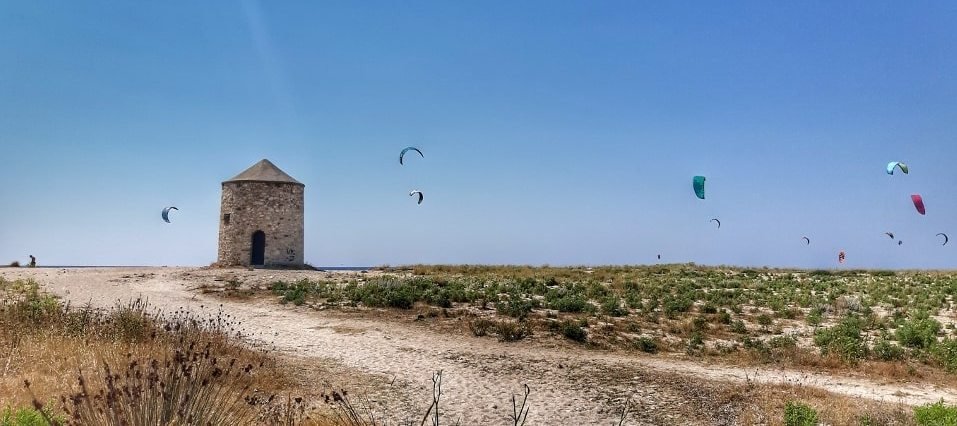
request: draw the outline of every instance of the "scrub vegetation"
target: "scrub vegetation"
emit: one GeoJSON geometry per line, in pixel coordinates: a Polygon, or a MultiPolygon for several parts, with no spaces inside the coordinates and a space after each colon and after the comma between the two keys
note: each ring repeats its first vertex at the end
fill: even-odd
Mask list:
{"type": "MultiPolygon", "coordinates": [[[[951,307],[954,285],[950,273],[753,270],[674,265],[658,267],[587,268],[453,267],[392,268],[372,274],[317,281],[275,282],[267,291],[247,288],[240,282],[223,282],[234,292],[219,292],[222,297],[260,298],[272,294],[282,303],[314,308],[339,307],[343,311],[387,310],[459,325],[470,338],[492,338],[507,342],[528,339],[553,339],[596,349],[625,350],[657,357],[667,353],[764,363],[810,363],[837,368],[858,368],[862,365],[902,365],[909,375],[954,371],[954,340],[951,307]]],[[[224,312],[201,318],[183,311],[160,313],[139,299],[107,310],[70,306],[41,291],[36,281],[0,279],[0,425],[67,424],[189,424],[362,425],[381,424],[381,415],[358,403],[360,399],[342,390],[316,389],[296,374],[297,366],[277,354],[247,341],[245,328],[224,312]]],[[[950,424],[957,409],[943,402],[914,408],[832,395],[819,389],[788,385],[728,384],[647,372],[653,382],[693,399],[706,394],[716,415],[746,424],[868,424],[899,425],[950,424]]],[[[638,400],[623,407],[624,424],[666,418],[638,400]]],[[[442,372],[433,375],[434,399],[427,410],[411,410],[408,418],[438,422],[442,372]]],[[[534,410],[534,396],[516,399],[516,425],[524,410],[534,410]]]]}
{"type": "Polygon", "coordinates": [[[957,339],[955,307],[957,273],[844,270],[788,270],[670,265],[639,267],[624,267],[418,266],[403,268],[383,268],[383,274],[314,281],[276,282],[269,287],[280,302],[317,308],[344,307],[441,310],[441,318],[454,318],[465,332],[510,341],[530,336],[563,338],[589,347],[655,353],[683,353],[693,357],[707,357],[741,363],[769,363],[837,369],[856,369],[872,375],[908,376],[928,374],[944,379],[957,371],[957,339]],[[510,331],[516,327],[525,330],[517,334],[510,331]]]}

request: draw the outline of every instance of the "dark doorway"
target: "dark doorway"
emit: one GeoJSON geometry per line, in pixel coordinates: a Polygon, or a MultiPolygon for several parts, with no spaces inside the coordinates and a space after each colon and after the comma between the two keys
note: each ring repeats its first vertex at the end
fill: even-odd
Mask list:
{"type": "Polygon", "coordinates": [[[266,240],[264,231],[256,231],[252,236],[252,242],[251,265],[262,266],[265,264],[264,259],[266,240]]]}

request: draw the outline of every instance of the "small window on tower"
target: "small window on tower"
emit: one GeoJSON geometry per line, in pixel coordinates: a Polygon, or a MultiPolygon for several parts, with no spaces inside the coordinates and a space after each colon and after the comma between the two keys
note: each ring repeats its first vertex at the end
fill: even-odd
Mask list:
{"type": "Polygon", "coordinates": [[[223,220],[224,224],[228,225],[230,221],[230,213],[229,215],[228,213],[223,215],[223,220]]]}

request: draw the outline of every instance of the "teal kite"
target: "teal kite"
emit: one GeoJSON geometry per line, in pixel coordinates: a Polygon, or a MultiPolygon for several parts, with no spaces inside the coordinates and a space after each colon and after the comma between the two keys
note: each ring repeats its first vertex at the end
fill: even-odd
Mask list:
{"type": "Polygon", "coordinates": [[[892,175],[894,174],[894,168],[898,168],[905,174],[909,173],[908,167],[906,164],[899,162],[891,162],[887,164],[886,170],[887,174],[892,175]]]}
{"type": "Polygon", "coordinates": [[[693,188],[696,195],[699,199],[705,199],[705,189],[704,187],[706,178],[703,176],[694,176],[693,181],[693,188]]]}

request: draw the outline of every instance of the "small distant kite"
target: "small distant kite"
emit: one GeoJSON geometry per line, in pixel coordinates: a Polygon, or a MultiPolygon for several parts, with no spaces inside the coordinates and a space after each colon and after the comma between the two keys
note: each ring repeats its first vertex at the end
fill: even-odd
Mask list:
{"type": "Polygon", "coordinates": [[[175,210],[179,211],[177,207],[170,206],[163,209],[161,214],[162,218],[166,223],[170,223],[169,216],[170,209],[171,210],[175,210]]]}
{"type": "Polygon", "coordinates": [[[908,167],[906,164],[899,162],[891,162],[887,164],[886,171],[888,175],[893,175],[895,168],[899,169],[905,174],[909,173],[908,167]]]}
{"type": "Polygon", "coordinates": [[[911,198],[914,205],[919,214],[924,215],[926,214],[924,203],[920,194],[912,194],[911,198]]]}
{"type": "Polygon", "coordinates": [[[885,235],[892,239],[895,239],[895,236],[893,232],[885,232],[885,235]]]}
{"type": "Polygon", "coordinates": [[[659,253],[657,256],[658,261],[659,260],[661,259],[661,255],[659,253]]]}
{"type": "Polygon", "coordinates": [[[803,240],[805,240],[807,246],[808,245],[810,244],[810,239],[806,236],[802,237],[803,240]]]}
{"type": "Polygon", "coordinates": [[[403,149],[400,153],[399,162],[400,160],[400,165],[403,165],[404,157],[404,156],[408,151],[412,150],[420,154],[421,157],[424,158],[424,155],[418,148],[410,146],[403,149]]]}
{"type": "Polygon", "coordinates": [[[713,218],[709,221],[712,222],[716,222],[717,224],[717,229],[720,229],[721,225],[721,224],[720,220],[716,218],[713,218]]]}
{"type": "Polygon", "coordinates": [[[844,251],[843,250],[839,252],[838,259],[840,264],[844,264],[846,260],[846,255],[844,251]]]}
{"type": "Polygon", "coordinates": [[[938,233],[937,236],[942,236],[944,237],[944,241],[942,244],[942,246],[947,244],[949,241],[949,237],[944,233],[938,233]]]}
{"type": "Polygon", "coordinates": [[[418,194],[418,199],[417,204],[421,204],[423,200],[424,196],[422,192],[417,190],[414,190],[409,193],[410,197],[411,196],[418,194]]]}
{"type": "Polygon", "coordinates": [[[705,199],[705,189],[704,184],[705,186],[706,176],[693,176],[693,188],[697,198],[701,199],[705,199]]]}
{"type": "Polygon", "coordinates": [[[903,245],[902,244],[902,240],[899,240],[898,243],[899,246],[903,245]]]}

